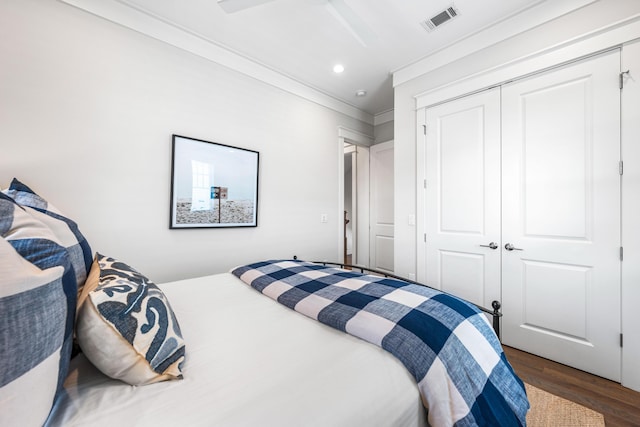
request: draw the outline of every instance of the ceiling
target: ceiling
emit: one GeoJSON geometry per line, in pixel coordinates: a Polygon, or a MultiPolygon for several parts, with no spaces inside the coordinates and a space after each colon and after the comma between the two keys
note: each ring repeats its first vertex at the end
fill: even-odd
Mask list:
{"type": "Polygon", "coordinates": [[[490,26],[533,9],[567,0],[227,0],[248,7],[229,13],[215,0],[119,0],[120,2],[231,51],[270,70],[372,115],[383,113],[393,109],[393,86],[391,73],[435,53],[442,48],[469,37],[490,26]],[[419,24],[453,5],[458,10],[459,15],[429,33],[419,24]],[[338,62],[344,66],[344,72],[337,74],[332,69],[338,62]],[[356,91],[366,90],[366,96],[356,96],[356,91]]]}

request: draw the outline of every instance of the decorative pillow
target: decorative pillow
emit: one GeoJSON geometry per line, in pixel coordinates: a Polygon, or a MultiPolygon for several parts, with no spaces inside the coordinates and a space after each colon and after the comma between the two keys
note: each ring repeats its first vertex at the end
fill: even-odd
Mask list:
{"type": "Polygon", "coordinates": [[[33,216],[49,227],[53,232],[57,238],[59,243],[67,249],[71,263],[75,272],[78,289],[81,290],[91,265],[93,256],[91,249],[85,237],[83,236],[75,222],[65,216],[56,208],[20,181],[14,178],[11,183],[10,187],[4,192],[22,206],[33,216]]]}
{"type": "Polygon", "coordinates": [[[73,324],[77,293],[75,276],[65,249],[56,242],[56,238],[49,228],[30,215],[10,198],[0,192],[0,298],[0,425],[43,426],[54,402],[56,392],[60,390],[67,373],[71,353],[73,324]]]}
{"type": "Polygon", "coordinates": [[[96,254],[88,279],[80,296],[76,329],[78,342],[83,352],[90,361],[105,374],[133,385],[144,385],[166,380],[182,378],[181,368],[185,358],[185,348],[179,325],[166,297],[158,287],[146,277],[127,265],[102,255],[96,254]]]}

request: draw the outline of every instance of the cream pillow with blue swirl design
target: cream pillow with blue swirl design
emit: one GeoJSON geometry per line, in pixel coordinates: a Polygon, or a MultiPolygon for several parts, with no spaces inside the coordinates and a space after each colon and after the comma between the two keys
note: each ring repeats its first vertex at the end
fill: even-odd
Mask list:
{"type": "Polygon", "coordinates": [[[152,281],[126,264],[100,254],[96,254],[84,288],[78,302],[77,333],[78,342],[83,352],[90,361],[106,375],[133,385],[143,385],[162,381],[182,378],[182,366],[185,359],[185,347],[179,325],[166,297],[152,281]]]}

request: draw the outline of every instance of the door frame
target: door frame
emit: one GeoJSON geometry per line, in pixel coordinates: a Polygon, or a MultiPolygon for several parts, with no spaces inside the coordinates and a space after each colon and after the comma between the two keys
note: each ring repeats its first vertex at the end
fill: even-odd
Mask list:
{"type": "MultiPolygon", "coordinates": [[[[624,46],[617,45],[589,52],[581,56],[551,64],[546,63],[544,68],[531,68],[550,60],[549,57],[541,57],[546,61],[526,61],[517,67],[506,67],[496,72],[470,79],[462,84],[447,86],[416,97],[416,231],[416,270],[419,282],[426,282],[426,241],[425,213],[426,193],[426,117],[427,109],[497,87],[562,68],[619,50],[624,59],[624,46]],[[472,89],[471,82],[476,83],[482,82],[488,85],[483,87],[472,89]],[[507,79],[509,70],[521,72],[507,79]],[[462,88],[469,91],[461,94],[462,88]]],[[[620,312],[612,314],[619,317],[622,332],[625,333],[625,342],[622,346],[622,333],[620,337],[622,362],[620,372],[621,385],[640,391],[640,371],[637,366],[631,366],[630,359],[636,360],[640,347],[638,339],[640,333],[632,332],[628,318],[632,316],[629,309],[625,304],[628,298],[623,298],[620,305],[620,312]],[[632,343],[627,344],[627,335],[632,343]]],[[[629,137],[634,131],[625,132],[624,123],[631,129],[629,116],[630,104],[639,102],[629,95],[626,102],[621,98],[622,107],[620,116],[621,128],[621,161],[635,150],[629,148],[629,137]]],[[[626,265],[621,262],[620,291],[621,295],[639,295],[636,289],[629,291],[629,260],[626,265]]],[[[630,174],[625,170],[620,186],[622,201],[629,200],[630,174]]],[[[631,222],[628,214],[623,207],[620,211],[620,221],[622,230],[632,228],[627,225],[631,222]]],[[[621,251],[625,244],[630,246],[628,235],[625,242],[625,233],[621,232],[621,251]]],[[[640,204],[628,204],[627,210],[637,209],[640,204]]],[[[628,252],[625,247],[625,260],[628,252]]],[[[637,276],[632,280],[637,283],[637,276]]],[[[636,226],[636,234],[640,228],[636,226]]],[[[625,70],[631,67],[625,66],[625,70]]],[[[633,89],[638,90],[637,86],[633,89]]]]}
{"type": "MultiPolygon", "coordinates": [[[[351,253],[352,257],[352,262],[357,259],[358,249],[358,241],[357,237],[358,225],[358,163],[357,154],[358,156],[357,146],[351,144],[345,143],[344,150],[345,156],[350,153],[351,171],[350,181],[351,191],[351,206],[344,206],[344,212],[350,211],[351,215],[349,218],[349,222],[351,226],[351,245],[352,249],[351,253]]],[[[346,264],[347,263],[346,256],[347,255],[346,250],[348,246],[346,243],[346,235],[345,240],[344,253],[342,258],[346,264]]],[[[345,172],[343,180],[343,189],[347,184],[347,177],[345,172]]],[[[347,163],[345,159],[345,171],[347,168],[347,163]]],[[[346,230],[346,223],[343,228],[346,230]]]]}
{"type": "MultiPolygon", "coordinates": [[[[622,198],[622,245],[624,252],[622,267],[622,331],[623,335],[622,362],[622,384],[633,389],[640,391],[640,366],[638,359],[640,352],[640,330],[637,326],[637,303],[640,299],[640,287],[637,282],[640,275],[640,239],[640,206],[640,200],[637,196],[640,192],[640,168],[637,162],[629,161],[624,167],[621,178],[622,198]]],[[[637,118],[637,112],[640,107],[640,41],[637,40],[622,46],[622,70],[630,70],[630,75],[623,75],[623,88],[621,92],[621,116],[622,128],[621,149],[622,159],[640,159],[640,146],[637,142],[640,138],[640,123],[637,118]]]]}
{"type": "Polygon", "coordinates": [[[416,281],[426,284],[426,208],[426,175],[427,171],[426,164],[426,122],[427,106],[416,110],[416,175],[417,179],[416,186],[416,216],[415,220],[416,226],[416,281]]]}
{"type": "MultiPolygon", "coordinates": [[[[345,171],[344,160],[344,151],[345,143],[366,149],[373,144],[373,137],[358,131],[344,127],[338,127],[338,141],[337,145],[338,165],[338,206],[336,219],[338,217],[338,233],[335,259],[339,262],[344,258],[344,241],[345,237],[343,220],[344,216],[344,175],[345,171]]],[[[352,189],[352,196],[356,197],[357,192],[361,193],[368,201],[369,193],[369,184],[368,179],[364,180],[358,180],[357,185],[358,189],[352,189]]],[[[355,242],[360,248],[365,247],[367,251],[360,251],[360,259],[365,258],[366,263],[361,263],[367,267],[369,266],[368,245],[369,234],[364,232],[366,241],[359,244],[355,242]]],[[[367,202],[367,215],[359,215],[356,221],[358,225],[359,229],[369,230],[368,208],[369,207],[367,202]]],[[[368,177],[368,162],[367,165],[367,171],[361,171],[360,176],[364,175],[368,177]]],[[[357,264],[359,260],[353,259],[352,263],[357,264]]],[[[358,234],[356,229],[354,236],[358,234]]]]}

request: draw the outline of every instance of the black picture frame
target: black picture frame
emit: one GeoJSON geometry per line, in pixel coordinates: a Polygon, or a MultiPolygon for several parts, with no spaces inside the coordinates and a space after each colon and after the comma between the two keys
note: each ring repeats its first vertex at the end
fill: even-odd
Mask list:
{"type": "Polygon", "coordinates": [[[201,228],[251,227],[258,227],[259,152],[252,150],[173,134],[172,140],[171,190],[170,197],[170,229],[201,228]]]}

